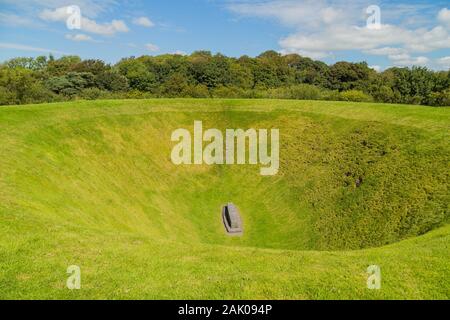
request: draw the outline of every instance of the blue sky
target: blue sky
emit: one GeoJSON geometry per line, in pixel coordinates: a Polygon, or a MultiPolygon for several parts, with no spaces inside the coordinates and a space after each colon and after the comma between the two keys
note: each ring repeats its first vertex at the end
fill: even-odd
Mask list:
{"type": "Polygon", "coordinates": [[[99,58],[109,62],[117,62],[121,57],[170,53],[190,53],[196,50],[208,50],[232,56],[248,55],[255,56],[267,50],[274,50],[284,53],[297,53],[330,63],[343,60],[352,61],[365,61],[378,70],[393,66],[423,65],[435,69],[448,69],[450,65],[450,6],[448,1],[377,1],[356,0],[352,1],[332,0],[157,0],[150,1],[82,0],[0,0],[0,61],[14,57],[45,55],[51,52],[56,56],[74,54],[86,58],[99,58]],[[66,21],[72,17],[67,10],[67,6],[78,6],[81,13],[81,29],[68,29],[66,21]],[[376,19],[376,7],[380,9],[380,20],[376,19]],[[377,6],[366,12],[370,5],[377,6]]]}

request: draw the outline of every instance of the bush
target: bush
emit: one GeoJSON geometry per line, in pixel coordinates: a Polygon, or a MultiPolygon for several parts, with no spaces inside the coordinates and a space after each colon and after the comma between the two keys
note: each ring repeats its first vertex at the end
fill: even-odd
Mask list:
{"type": "Polygon", "coordinates": [[[274,88],[261,90],[261,89],[254,91],[257,93],[258,93],[262,94],[261,98],[280,99],[289,99],[288,96],[289,96],[288,89],[289,88],[283,87],[279,88],[274,88]]]}
{"type": "Polygon", "coordinates": [[[39,82],[34,82],[36,83],[31,84],[24,93],[24,94],[21,100],[21,103],[41,103],[46,102],[59,101],[58,96],[51,91],[46,88],[43,84],[39,82]]]}
{"type": "Polygon", "coordinates": [[[333,95],[334,91],[323,89],[314,85],[304,84],[300,84],[298,85],[273,89],[269,89],[264,97],[268,98],[285,99],[308,100],[338,100],[338,96],[333,95]]]}
{"type": "Polygon", "coordinates": [[[390,87],[386,86],[381,86],[371,93],[373,94],[372,95],[377,102],[393,103],[396,102],[396,97],[394,92],[390,87]]]}
{"type": "Polygon", "coordinates": [[[86,88],[88,89],[83,89],[77,96],[82,99],[91,100],[100,99],[109,98],[109,92],[100,90],[101,89],[95,88],[86,88]]]}
{"type": "Polygon", "coordinates": [[[251,89],[247,92],[243,93],[246,94],[245,98],[258,99],[269,98],[269,96],[268,92],[265,88],[257,87],[253,89],[251,89]]]}
{"type": "Polygon", "coordinates": [[[373,101],[373,98],[369,95],[359,90],[348,90],[340,93],[340,100],[344,101],[361,102],[369,102],[373,101]]]}
{"type": "Polygon", "coordinates": [[[185,96],[185,93],[188,88],[188,84],[187,81],[183,75],[178,73],[175,73],[168,77],[166,81],[160,86],[158,91],[158,95],[162,97],[169,97],[173,98],[177,97],[181,97],[185,96]]]}
{"type": "Polygon", "coordinates": [[[416,95],[414,96],[405,96],[403,102],[408,104],[419,105],[422,103],[423,99],[421,96],[416,95]]]}
{"type": "Polygon", "coordinates": [[[207,85],[189,85],[184,89],[183,96],[187,97],[196,98],[206,98],[210,97],[210,94],[208,88],[205,86],[207,85]]]}
{"type": "Polygon", "coordinates": [[[108,90],[113,92],[124,91],[128,90],[129,86],[127,78],[119,73],[114,71],[108,70],[97,75],[95,80],[97,85],[100,89],[108,90]]]}
{"type": "Polygon", "coordinates": [[[32,103],[38,103],[52,101],[56,96],[46,88],[38,77],[37,74],[30,70],[19,67],[13,69],[0,67],[0,104],[4,105],[32,103]]]}
{"type": "Polygon", "coordinates": [[[93,74],[89,73],[84,73],[70,72],[63,76],[52,77],[46,81],[46,87],[50,90],[57,94],[61,94],[67,96],[74,96],[84,89],[92,87],[95,83],[93,74]]]}
{"type": "Polygon", "coordinates": [[[7,88],[0,86],[0,105],[12,105],[17,104],[20,102],[17,98],[16,94],[15,93],[8,90],[7,88]]]}
{"type": "Polygon", "coordinates": [[[448,89],[442,92],[435,92],[431,93],[430,97],[427,102],[428,105],[435,106],[450,106],[450,89],[448,89]]]}
{"type": "Polygon", "coordinates": [[[154,98],[154,96],[152,93],[148,92],[144,92],[137,90],[132,90],[130,91],[119,95],[122,96],[123,94],[123,97],[119,97],[117,98],[135,99],[141,99],[154,98]]]}
{"type": "Polygon", "coordinates": [[[324,89],[321,93],[321,100],[334,101],[339,101],[341,97],[340,96],[340,92],[337,90],[328,90],[324,89]]]}
{"type": "Polygon", "coordinates": [[[268,51],[255,58],[244,56],[237,59],[200,50],[188,56],[174,55],[146,56],[125,58],[112,67],[100,60],[83,60],[76,56],[67,56],[56,60],[52,57],[24,58],[13,59],[0,64],[0,104],[40,103],[39,102],[68,100],[77,98],[96,99],[107,97],[140,99],[156,97],[229,98],[265,98],[367,102],[372,101],[392,103],[423,104],[442,106],[449,105],[450,72],[446,71],[435,72],[424,68],[389,68],[380,74],[369,68],[366,63],[338,62],[332,66],[293,54],[283,56],[273,51],[268,51]]]}
{"type": "Polygon", "coordinates": [[[305,84],[301,84],[299,85],[293,86],[288,89],[288,98],[290,99],[307,100],[316,100],[320,98],[321,94],[321,90],[317,87],[313,85],[305,84]]]}
{"type": "Polygon", "coordinates": [[[244,90],[240,88],[232,86],[228,87],[229,86],[219,86],[215,88],[213,88],[211,93],[212,97],[217,98],[243,98],[245,95],[244,90]]]}

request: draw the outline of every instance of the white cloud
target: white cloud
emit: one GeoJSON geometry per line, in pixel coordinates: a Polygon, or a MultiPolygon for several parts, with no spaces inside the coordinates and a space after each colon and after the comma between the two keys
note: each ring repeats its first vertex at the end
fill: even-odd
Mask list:
{"type": "Polygon", "coordinates": [[[308,57],[312,59],[319,60],[328,57],[332,55],[331,51],[328,52],[324,51],[317,51],[303,50],[298,48],[286,47],[282,49],[281,48],[280,53],[284,55],[288,54],[292,54],[295,53],[305,57],[308,57]]]}
{"type": "Polygon", "coordinates": [[[140,17],[138,18],[134,18],[133,21],[134,24],[137,25],[145,27],[150,28],[156,25],[147,17],[140,17]]]}
{"type": "Polygon", "coordinates": [[[189,55],[184,51],[180,50],[176,50],[176,51],[172,53],[175,55],[180,55],[184,56],[189,55]]]}
{"type": "Polygon", "coordinates": [[[227,6],[231,11],[243,16],[275,19],[285,25],[295,30],[279,40],[282,53],[296,53],[316,59],[321,59],[332,56],[338,51],[359,51],[364,54],[386,56],[395,65],[422,65],[431,63],[431,59],[423,55],[436,50],[450,49],[450,29],[443,26],[450,23],[450,10],[443,8],[437,15],[435,10],[431,15],[429,6],[398,4],[381,4],[381,29],[369,29],[366,24],[368,1],[356,0],[351,2],[340,0],[307,0],[303,1],[283,0],[271,0],[254,2],[247,0],[242,0],[227,6]],[[404,22],[409,17],[416,17],[418,13],[425,10],[427,14],[420,23],[420,27],[411,27],[415,24],[404,22]]]}
{"type": "Polygon", "coordinates": [[[0,2],[10,5],[16,6],[21,12],[34,12],[45,9],[53,9],[63,7],[70,5],[75,5],[80,7],[83,15],[91,18],[95,18],[100,14],[104,13],[108,11],[114,6],[118,4],[118,0],[19,0],[21,1],[13,0],[1,0],[0,2]]]}
{"type": "Polygon", "coordinates": [[[391,45],[401,46],[402,48],[416,52],[428,52],[437,49],[450,48],[450,35],[445,29],[439,26],[429,30],[408,30],[401,27],[390,25],[381,25],[381,28],[377,30],[364,27],[352,26],[338,26],[316,33],[306,35],[302,32],[290,35],[280,41],[280,45],[286,49],[299,49],[315,52],[351,50],[373,50],[373,52],[381,52],[391,45]]]}
{"type": "Polygon", "coordinates": [[[420,66],[426,66],[430,61],[430,59],[426,57],[422,56],[416,57],[412,57],[408,54],[404,53],[405,54],[393,55],[389,55],[388,57],[392,62],[395,66],[409,66],[413,65],[420,66]]]}
{"type": "Polygon", "coordinates": [[[66,53],[61,51],[50,49],[43,48],[26,45],[14,43],[6,43],[0,42],[0,48],[9,49],[11,49],[23,51],[40,52],[47,53],[64,54],[68,54],[66,53]]]}
{"type": "Polygon", "coordinates": [[[65,21],[69,18],[70,14],[67,12],[68,7],[61,7],[54,10],[46,9],[42,11],[39,15],[39,16],[42,20],[49,21],[65,21]]]}
{"type": "MultiPolygon", "coordinates": [[[[91,33],[103,35],[113,35],[119,32],[128,32],[129,30],[127,26],[124,21],[120,20],[113,20],[109,23],[100,24],[93,20],[82,16],[81,19],[81,30],[91,33]]],[[[59,22],[66,22],[70,15],[67,10],[67,7],[61,7],[54,10],[46,9],[41,12],[39,16],[42,20],[48,21],[59,22]]]]}
{"type": "Polygon", "coordinates": [[[144,46],[148,49],[148,50],[152,52],[156,52],[160,50],[160,49],[157,45],[149,43],[144,46]]]}
{"type": "Polygon", "coordinates": [[[73,34],[68,34],[64,37],[66,37],[66,39],[78,42],[87,41],[93,41],[92,37],[89,36],[84,34],[77,34],[71,35],[73,34]]]}
{"type": "Polygon", "coordinates": [[[444,57],[437,59],[436,63],[441,67],[445,68],[446,69],[450,69],[450,56],[445,56],[447,57],[444,57]]]}
{"type": "Polygon", "coordinates": [[[324,24],[332,24],[344,20],[354,11],[353,6],[341,7],[335,7],[328,5],[326,1],[322,0],[291,1],[287,0],[275,0],[273,1],[234,3],[231,4],[227,7],[232,11],[241,15],[258,17],[273,18],[288,26],[300,26],[317,27],[324,24]]]}
{"type": "Polygon", "coordinates": [[[376,71],[377,72],[379,72],[383,69],[378,65],[373,65],[368,67],[376,71]]]}
{"type": "Polygon", "coordinates": [[[428,20],[426,24],[422,19],[419,27],[412,27],[411,23],[406,21],[408,17],[416,17],[419,11],[424,10],[429,13],[430,7],[417,5],[399,4],[392,5],[386,4],[381,4],[381,29],[371,29],[367,27],[366,22],[367,16],[365,12],[369,2],[364,0],[351,2],[340,0],[307,0],[303,1],[285,0],[271,0],[254,2],[246,0],[228,5],[230,10],[242,16],[272,18],[295,30],[279,40],[282,53],[296,53],[316,59],[321,59],[332,56],[339,51],[359,51],[364,54],[386,56],[395,65],[429,64],[432,60],[423,54],[442,49],[450,49],[450,29],[443,26],[450,23],[450,10],[443,8],[436,17],[436,12],[423,18],[428,20]],[[388,23],[388,19],[395,22],[388,23]],[[402,12],[404,15],[395,15],[402,12]]]}
{"type": "Polygon", "coordinates": [[[0,12],[0,24],[8,26],[19,27],[27,26],[31,26],[35,25],[35,22],[31,19],[27,17],[21,16],[15,14],[7,13],[0,12]]]}
{"type": "Polygon", "coordinates": [[[444,8],[440,10],[438,14],[438,20],[445,25],[448,25],[446,26],[450,27],[450,10],[446,8],[444,8]]]}
{"type": "Polygon", "coordinates": [[[113,35],[116,33],[120,32],[124,33],[129,31],[129,29],[125,23],[121,20],[113,20],[109,23],[102,24],[98,24],[94,21],[86,18],[82,18],[81,23],[81,29],[87,32],[103,35],[113,35]]]}
{"type": "Polygon", "coordinates": [[[400,54],[405,52],[406,51],[402,48],[390,47],[380,47],[382,48],[378,48],[366,50],[364,52],[368,54],[375,55],[383,55],[381,56],[390,55],[395,55],[400,54]]]}

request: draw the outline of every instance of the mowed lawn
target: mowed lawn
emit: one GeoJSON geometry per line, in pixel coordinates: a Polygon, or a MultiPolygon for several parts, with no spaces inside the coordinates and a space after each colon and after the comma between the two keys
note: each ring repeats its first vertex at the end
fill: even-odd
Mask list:
{"type": "Polygon", "coordinates": [[[450,172],[450,109],[416,106],[314,101],[174,99],[83,101],[37,105],[0,107],[0,299],[379,299],[450,299],[450,294],[450,172]],[[280,129],[280,170],[276,176],[260,176],[259,165],[210,166],[206,165],[174,165],[170,158],[172,148],[171,133],[178,128],[193,129],[194,120],[201,120],[205,129],[280,129]],[[244,223],[244,235],[240,238],[226,236],[221,219],[221,205],[231,201],[240,209],[244,223]],[[81,271],[81,290],[70,290],[66,287],[67,267],[78,265],[81,271]],[[381,290],[367,289],[367,267],[376,264],[381,268],[381,290]]]}

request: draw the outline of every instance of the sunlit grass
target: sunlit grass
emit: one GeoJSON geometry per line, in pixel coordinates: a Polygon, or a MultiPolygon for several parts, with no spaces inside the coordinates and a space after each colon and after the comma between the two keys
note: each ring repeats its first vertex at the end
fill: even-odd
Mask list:
{"type": "Polygon", "coordinates": [[[70,103],[0,108],[0,298],[264,298],[313,299],[336,298],[450,298],[450,265],[449,192],[450,112],[445,108],[309,101],[165,99],[160,100],[79,101],[70,103]],[[278,176],[261,177],[258,166],[174,166],[170,160],[172,130],[182,127],[192,130],[194,120],[202,120],[205,128],[280,128],[281,167],[278,176]],[[244,222],[244,237],[226,237],[220,214],[221,204],[233,201],[241,211],[244,222]],[[72,292],[65,287],[66,268],[74,263],[82,269],[82,290],[72,292]],[[366,268],[373,263],[381,266],[383,279],[381,290],[368,290],[366,268]]]}

